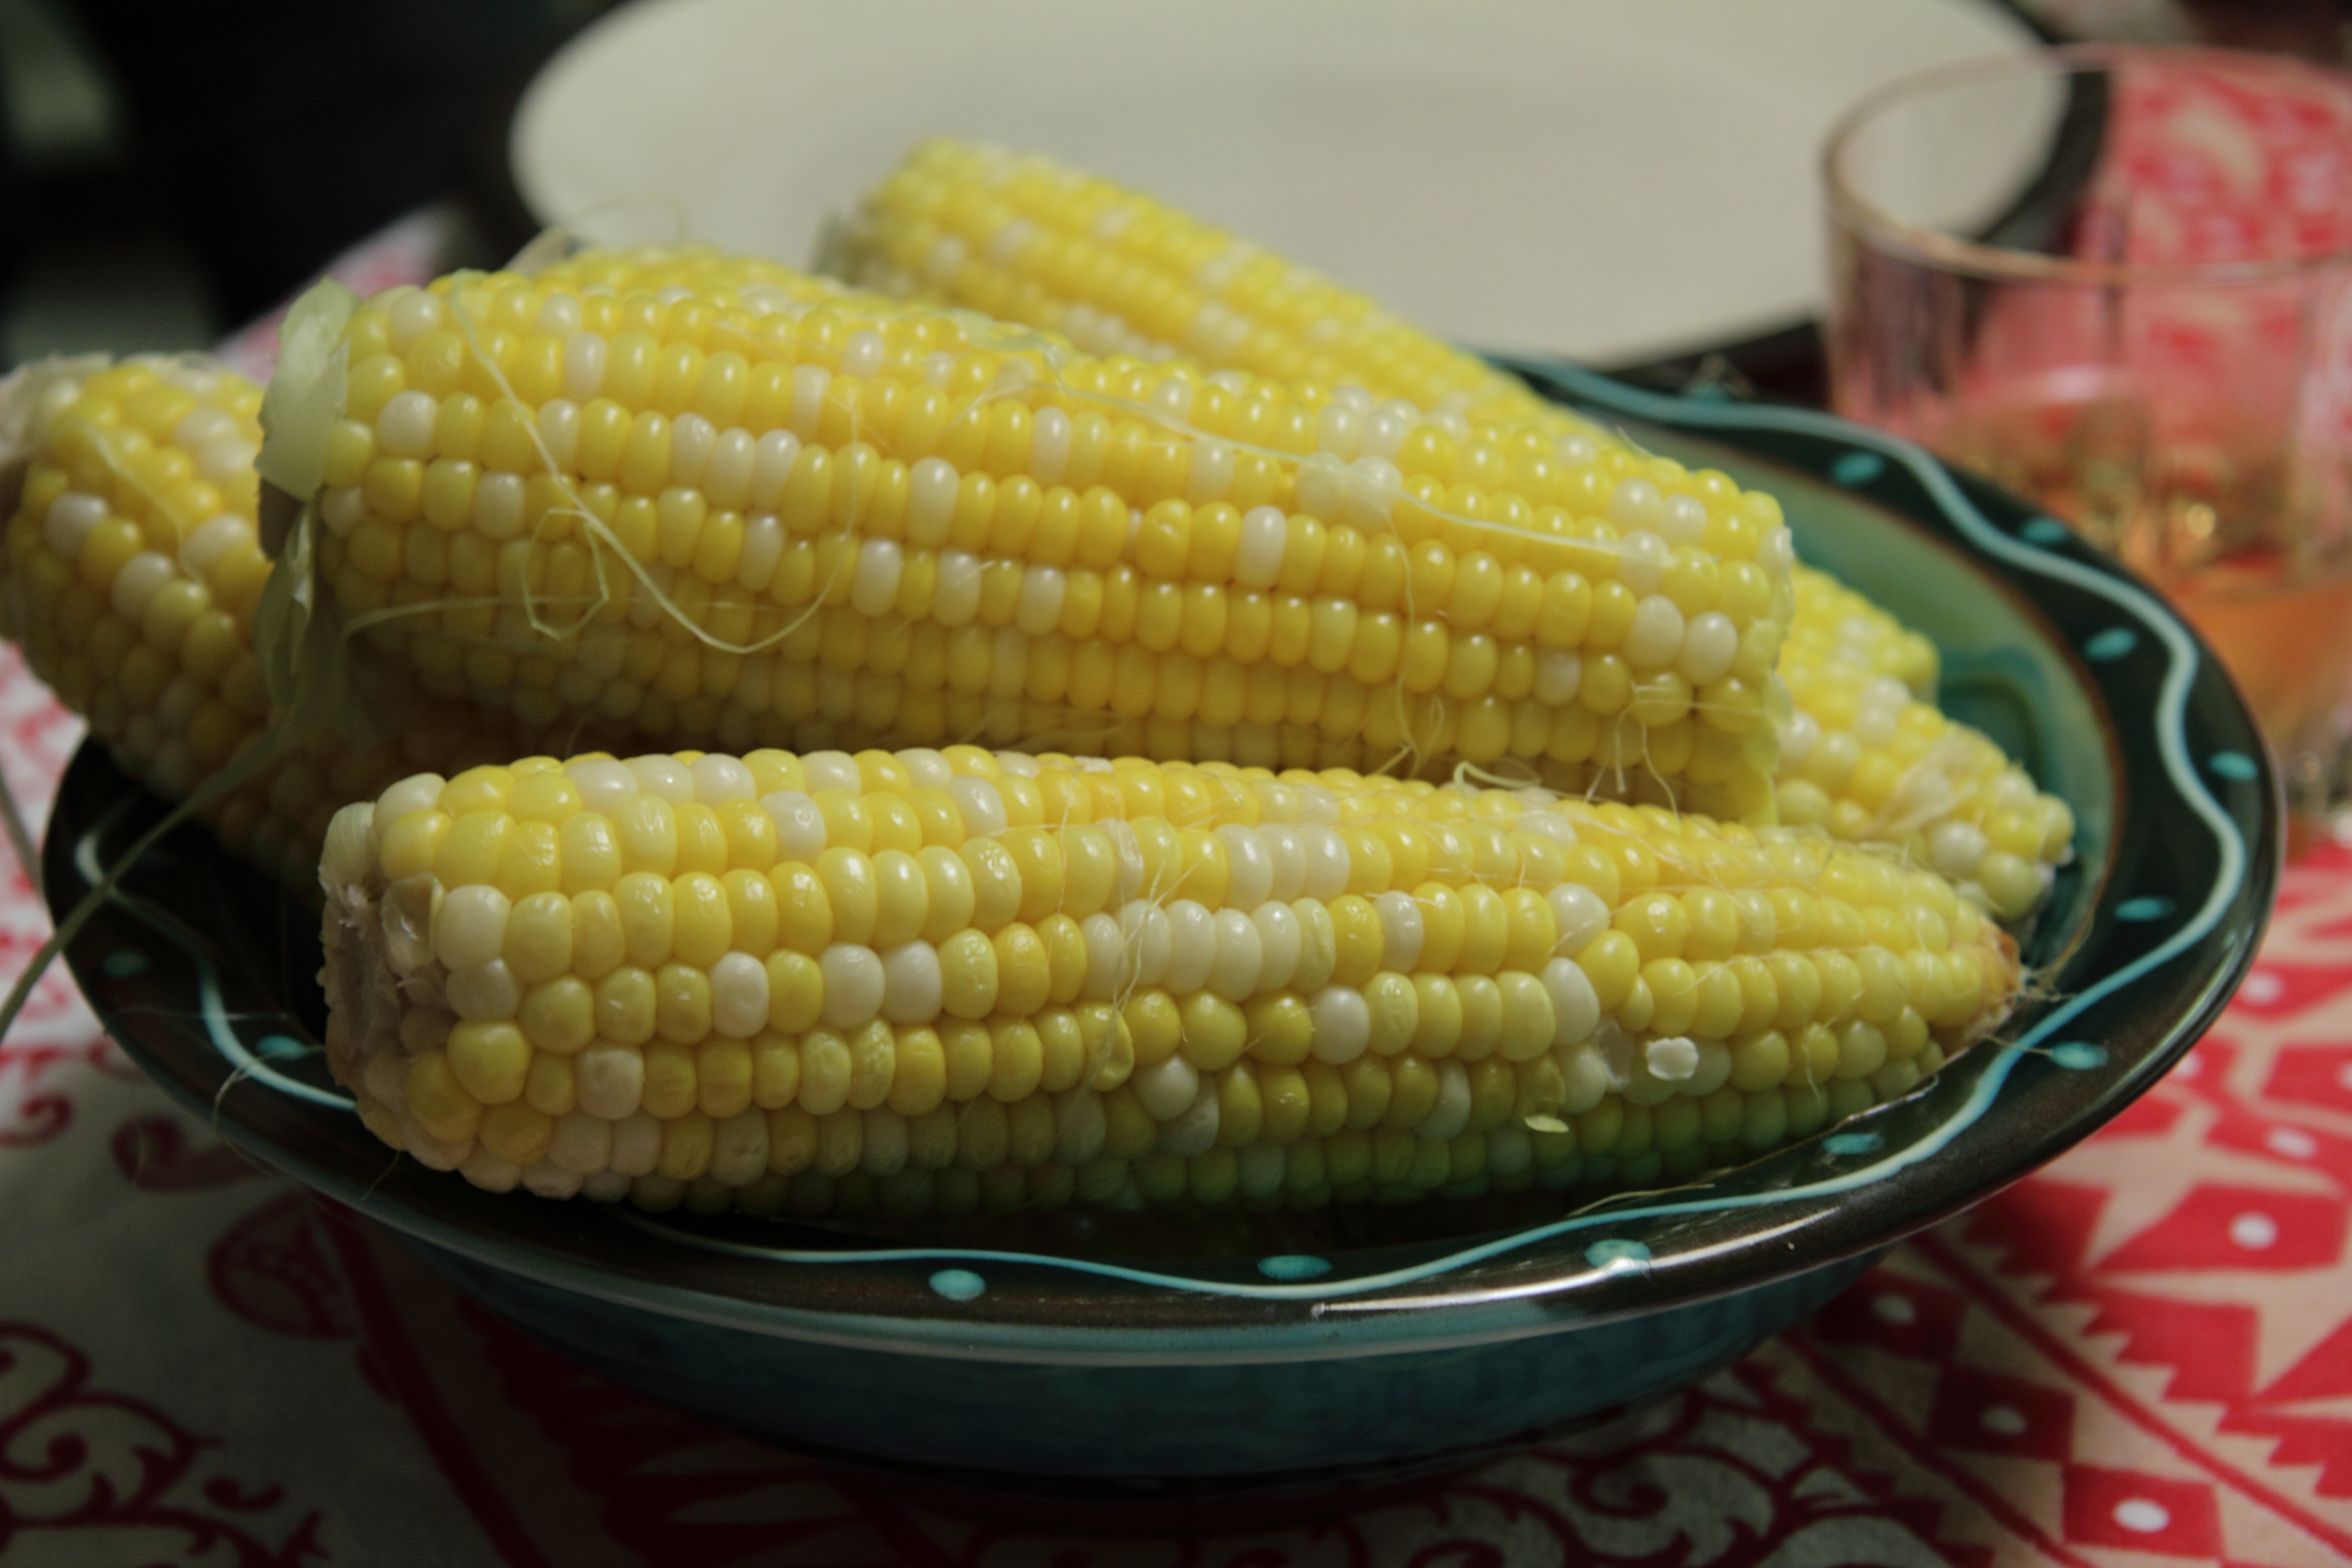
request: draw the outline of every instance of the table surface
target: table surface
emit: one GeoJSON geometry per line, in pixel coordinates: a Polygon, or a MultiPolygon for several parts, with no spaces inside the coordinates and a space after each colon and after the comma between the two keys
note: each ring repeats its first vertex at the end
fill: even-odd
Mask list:
{"type": "MultiPolygon", "coordinates": [[[[2330,847],[2292,871],[2260,964],[2222,1022],[2169,1078],[2091,1142],[1977,1210],[1909,1243],[1811,1321],[1695,1388],[1604,1431],[1531,1449],[1342,1521],[1285,1531],[1183,1542],[1079,1540],[936,1516],[794,1456],[709,1426],[571,1366],[479,1311],[372,1223],[321,1207],[240,1157],[147,1082],[106,1038],[63,971],[50,973],[0,1050],[0,1563],[119,1568],[125,1564],[798,1565],[1347,1565],[1445,1568],[1561,1562],[1651,1566],[2221,1563],[2305,1568],[2352,1556],[2352,850],[2330,847]]],[[[19,799],[42,810],[82,730],[0,648],[0,771],[19,799]]],[[[448,215],[427,209],[395,226],[332,268],[362,290],[429,276],[453,229],[448,215]]],[[[48,927],[21,868],[0,865],[0,980],[20,972],[48,927]]],[[[267,321],[223,347],[226,360],[265,374],[275,327],[267,321]]]]}

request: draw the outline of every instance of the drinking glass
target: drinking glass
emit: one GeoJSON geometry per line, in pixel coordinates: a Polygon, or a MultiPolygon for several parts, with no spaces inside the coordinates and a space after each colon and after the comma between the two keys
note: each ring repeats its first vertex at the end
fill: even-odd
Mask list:
{"type": "Polygon", "coordinates": [[[1894,429],[2035,500],[2155,583],[2216,649],[2251,703],[2280,763],[2291,806],[2307,826],[2333,807],[2344,779],[2338,711],[2352,663],[2352,77],[2294,61],[2218,51],[2083,47],[1945,68],[1891,85],[1850,111],[1826,152],[1832,274],[1827,336],[1832,406],[1848,416],[1894,429]]]}

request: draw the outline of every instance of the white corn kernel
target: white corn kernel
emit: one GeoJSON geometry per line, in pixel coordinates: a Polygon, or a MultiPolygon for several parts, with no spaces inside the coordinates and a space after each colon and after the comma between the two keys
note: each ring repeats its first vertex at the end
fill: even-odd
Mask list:
{"type": "Polygon", "coordinates": [[[1209,989],[1226,999],[1237,1002],[1248,999],[1257,991],[1263,965],[1263,952],[1257,929],[1250,916],[1238,910],[1225,909],[1215,914],[1215,954],[1209,981],[1209,989]]]}
{"type": "Polygon", "coordinates": [[[1625,531],[1654,531],[1662,519],[1664,509],[1664,499],[1657,488],[1646,479],[1629,477],[1619,480],[1612,490],[1607,510],[1608,519],[1625,531]]]}
{"type": "Polygon", "coordinates": [[[1250,913],[1258,931],[1262,963],[1257,989],[1260,994],[1287,987],[1300,962],[1302,939],[1298,919],[1286,902],[1268,900],[1250,913]]]}
{"type": "Polygon", "coordinates": [[[1351,876],[1353,859],[1345,841],[1335,829],[1318,826],[1301,831],[1306,863],[1303,892],[1306,898],[1328,902],[1345,893],[1351,876]]]}
{"type": "Polygon", "coordinates": [[[85,492],[67,491],[53,500],[44,519],[44,535],[53,550],[68,557],[78,557],[86,536],[108,517],[110,511],[104,499],[85,492]]]}
{"type": "Polygon", "coordinates": [[[1110,1001],[1119,994],[1123,979],[1130,971],[1130,952],[1119,922],[1106,913],[1097,912],[1078,923],[1087,955],[1087,969],[1080,994],[1090,1001],[1110,1001]]]}
{"type": "Polygon", "coordinates": [[[699,803],[712,805],[754,799],[756,784],[751,769],[738,759],[713,752],[705,754],[690,765],[695,798],[699,803]]]}
{"type": "Polygon", "coordinates": [[[1227,824],[1214,830],[1228,856],[1228,879],[1225,906],[1244,910],[1254,910],[1272,894],[1274,864],[1258,831],[1247,826],[1227,824]]]}
{"type": "Polygon", "coordinates": [[[773,510],[795,466],[801,448],[800,439],[788,430],[772,430],[759,439],[752,473],[749,505],[761,511],[773,510]]]}
{"type": "Polygon", "coordinates": [[[451,971],[444,989],[451,1008],[463,1019],[495,1019],[514,1017],[521,1003],[521,988],[501,958],[451,971]]]}
{"type": "Polygon", "coordinates": [[[1203,1078],[1192,1105],[1171,1121],[1161,1124],[1155,1146],[1159,1152],[1188,1158],[1207,1152],[1216,1144],[1221,1113],[1214,1081],[1203,1078]]]}
{"type": "Polygon", "coordinates": [[[943,1002],[943,980],[938,950],[929,943],[918,941],[895,947],[881,955],[885,989],[881,1015],[894,1023],[925,1024],[938,1017],[943,1002]]]}
{"type": "Polygon", "coordinates": [[[730,952],[719,957],[709,969],[713,1031],[730,1038],[751,1038],[766,1026],[770,1002],[770,985],[767,971],[761,961],[741,952],[730,952]]]}
{"type": "Polygon", "coordinates": [[[389,398],[379,412],[375,425],[376,440],[383,450],[394,458],[424,458],[432,455],[434,429],[438,412],[438,402],[427,393],[408,389],[389,398]]]}
{"type": "Polygon", "coordinates": [[[1165,916],[1170,931],[1170,952],[1163,984],[1177,995],[1188,994],[1205,986],[1215,964],[1217,942],[1214,915],[1197,900],[1180,899],[1166,905],[1165,916]]]}
{"type": "Polygon", "coordinates": [[[1125,952],[1139,986],[1153,987],[1164,984],[1170,973],[1173,947],[1172,923],[1167,912],[1150,900],[1130,899],[1120,906],[1118,921],[1125,952]]]}
{"type": "Polygon", "coordinates": [[[780,791],[762,797],[759,803],[777,827],[780,856],[790,861],[811,862],[826,847],[826,826],[822,813],[809,795],[797,791],[780,791]]]}
{"type": "Polygon", "coordinates": [[[1537,658],[1534,693],[1539,702],[1553,706],[1562,706],[1573,700],[1580,686],[1581,657],[1574,650],[1549,647],[1539,651],[1537,658]]]}
{"type": "Polygon", "coordinates": [[[625,764],[609,758],[588,758],[567,763],[563,770],[567,778],[580,792],[584,809],[610,816],[641,791],[636,776],[625,764]]]}
{"type": "MultiPolygon", "coordinates": [[[[236,545],[255,539],[257,531],[250,521],[233,513],[222,513],[205,521],[182,539],[179,551],[180,563],[186,571],[198,575],[205,574],[236,545]]],[[[78,552],[79,542],[78,538],[68,553],[78,552]]],[[[53,545],[58,542],[53,532],[50,539],[53,545]]],[[[55,504],[49,516],[56,518],[55,504]]]]}
{"type": "Polygon", "coordinates": [[[961,775],[950,780],[946,790],[962,815],[968,837],[982,837],[998,836],[1006,829],[1008,819],[1001,795],[989,780],[973,775],[961,775]]]}
{"type": "Polygon", "coordinates": [[[869,538],[860,544],[851,582],[850,601],[852,606],[866,616],[877,617],[889,613],[896,605],[903,566],[900,546],[894,541],[869,538]]]}
{"type": "Polygon", "coordinates": [[[1176,1055],[1146,1068],[1138,1068],[1129,1079],[1129,1085],[1156,1122],[1171,1122],[1194,1104],[1201,1087],[1201,1075],[1183,1057],[1176,1055]]]}
{"type": "Polygon", "coordinates": [[[1640,600],[1621,649],[1625,658],[1637,670],[1652,670],[1671,667],[1680,656],[1685,629],[1685,619],[1676,605],[1663,595],[1650,594],[1640,600]]]}
{"type": "Polygon", "coordinates": [[[1373,902],[1383,926],[1383,951],[1381,968],[1409,975],[1417,968],[1424,942],[1424,925],[1419,903],[1411,893],[1393,889],[1381,894],[1373,902]]]}
{"type": "Polygon", "coordinates": [[[143,617],[147,606],[160,588],[180,575],[173,559],[153,551],[140,551],[122,565],[110,587],[109,600],[115,612],[135,626],[143,617]]]}
{"type": "Polygon", "coordinates": [[[874,1019],[882,1008],[887,990],[887,977],[881,958],[868,947],[836,942],[826,948],[818,960],[824,992],[822,1019],[828,1027],[839,1030],[854,1028],[874,1019]]]}
{"type": "Polygon", "coordinates": [[[1708,510],[1704,502],[1690,495],[1677,494],[1665,499],[1654,530],[1670,543],[1677,546],[1698,545],[1703,542],[1708,522],[1708,510]]]}
{"type": "Polygon", "coordinates": [[[499,959],[502,952],[510,905],[506,894],[487,884],[471,884],[448,890],[433,909],[432,928],[434,953],[446,967],[453,971],[499,959]]]}
{"type": "Polygon", "coordinates": [[[694,799],[694,781],[690,771],[674,756],[654,753],[628,759],[625,764],[634,776],[643,793],[657,796],[674,805],[687,804],[694,799]]]}
{"type": "Polygon", "coordinates": [[[1612,913],[1606,903],[1591,889],[1580,885],[1564,882],[1557,886],[1546,896],[1555,916],[1559,933],[1554,953],[1570,959],[1593,939],[1611,928],[1612,913]]]}
{"type": "Polygon", "coordinates": [[[1234,570],[1235,583],[1244,588],[1269,589],[1276,583],[1289,543],[1289,520],[1281,510],[1266,504],[1251,509],[1242,519],[1234,570]]]}
{"type": "Polygon", "coordinates": [[[1316,1058],[1332,1066],[1341,1066],[1359,1058],[1369,1047],[1370,1035],[1370,1012],[1360,992],[1350,986],[1329,985],[1319,990],[1308,1003],[1313,1028],[1311,1050],[1316,1058]]]}
{"type": "MultiPolygon", "coordinates": [[[[591,1043],[572,1058],[576,1100],[580,1109],[608,1122],[620,1122],[638,1112],[644,1085],[644,1059],[638,1049],[601,1039],[591,1043]]],[[[614,1168],[622,1169],[621,1126],[614,1127],[614,1168]]],[[[654,1156],[658,1153],[658,1126],[646,1117],[655,1134],[654,1156]]],[[[652,1169],[652,1158],[648,1158],[644,1169],[652,1169]]]]}
{"type": "Polygon", "coordinates": [[[1439,1091],[1433,1108],[1412,1130],[1418,1136],[1433,1141],[1451,1140],[1466,1127],[1473,1107],[1471,1089],[1466,1069],[1458,1059],[1449,1058],[1438,1064],[1439,1091]]]}

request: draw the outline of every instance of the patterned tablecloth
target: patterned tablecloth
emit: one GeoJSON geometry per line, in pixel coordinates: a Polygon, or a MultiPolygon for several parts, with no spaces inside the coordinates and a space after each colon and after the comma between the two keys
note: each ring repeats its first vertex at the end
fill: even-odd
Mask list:
{"type": "MultiPolygon", "coordinates": [[[[2095,1140],[1979,1209],[1911,1243],[1809,1322],[1698,1386],[1604,1431],[1529,1450],[1342,1521],[1283,1531],[1177,1542],[1089,1540],[958,1521],[667,1408],[576,1369],[476,1310],[373,1223],[317,1204],[241,1158],[135,1071],[57,972],[0,1047],[0,1563],[31,1568],[166,1565],[430,1564],[1085,1568],[1092,1564],[1465,1568],[1570,1562],[1676,1568],[2192,1562],[2307,1568],[2352,1559],[2352,850],[2329,848],[2293,872],[2260,966],[2223,1022],[2169,1078],[2095,1140]]],[[[41,806],[81,732],[9,653],[0,653],[0,767],[20,800],[41,806]]],[[[362,289],[425,275],[450,230],[445,216],[420,213],[337,268],[362,289]]],[[[13,860],[0,881],[0,981],[19,972],[47,931],[40,901],[13,860]]],[[[273,323],[225,347],[242,369],[267,371],[273,323]]]]}

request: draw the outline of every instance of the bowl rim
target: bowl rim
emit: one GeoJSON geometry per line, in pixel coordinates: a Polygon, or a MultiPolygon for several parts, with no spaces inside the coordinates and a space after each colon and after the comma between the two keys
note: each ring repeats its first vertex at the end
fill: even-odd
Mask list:
{"type": "MultiPolygon", "coordinates": [[[[2127,822],[2145,822],[2162,784],[2211,837],[2216,873],[2185,921],[2116,969],[2038,1008],[2012,1039],[1980,1041],[1911,1093],[1737,1168],[1737,1193],[1696,1186],[1599,1199],[1530,1227],[1413,1247],[1177,1265],[947,1245],[897,1245],[794,1235],[791,1247],[739,1241],[742,1227],[488,1194],[392,1155],[328,1164],[298,1142],[301,1117],[350,1100],[259,1054],[239,1030],[218,963],[184,922],[118,896],[66,951],[75,976],[126,1050],[183,1103],[237,1145],[337,1202],[475,1261],[630,1310],[849,1348],[1034,1364],[1192,1364],[1405,1353],[1552,1333],[1717,1300],[1884,1247],[2017,1181],[2116,1116],[2201,1036],[2252,965],[2278,879],[2281,805],[2251,717],[2199,639],[2145,586],[2022,502],[1951,471],[1913,443],[1810,410],[1658,395],[1554,360],[1499,359],[1552,398],[1673,434],[1771,436],[1836,451],[1863,488],[1914,530],[1922,521],[1894,500],[1924,495],[1989,584],[2030,599],[2053,583],[2091,596],[2148,634],[2131,658],[2087,665],[2053,623],[2044,628],[2095,696],[2129,663],[2160,653],[2157,703],[2144,715],[2108,705],[2110,749],[2126,724],[2143,726],[2164,763],[2158,782],[2116,775],[2117,837],[2068,952],[2075,965],[2135,920],[2116,862],[2127,822]],[[2186,1002],[2129,1062],[2110,1062],[2103,1046],[2056,1038],[2069,1025],[2189,953],[2201,955],[2186,1002]],[[133,1005],[102,950],[131,922],[169,932],[184,950],[202,1003],[194,1016],[133,1005]],[[2021,1072],[2088,1099],[2053,1125],[2006,1142],[1970,1135],[2021,1072]],[[2208,763],[2232,787],[2235,813],[2217,800],[2187,751],[2193,698],[2208,763]],[[1909,1116],[1930,1118],[1925,1132],[1895,1145],[1885,1138],[1909,1116]],[[1122,1309],[1108,1324],[1088,1321],[1109,1291],[1122,1309]],[[1781,1216],[1759,1228],[1747,1212],[1778,1205],[1781,1216]],[[1914,1171],[1958,1143],[1961,1157],[1914,1171]]],[[[47,899],[60,913],[97,873],[98,844],[137,794],[98,805],[63,790],[44,857],[47,899]]],[[[105,758],[88,742],[68,773],[87,794],[105,758]]]]}

